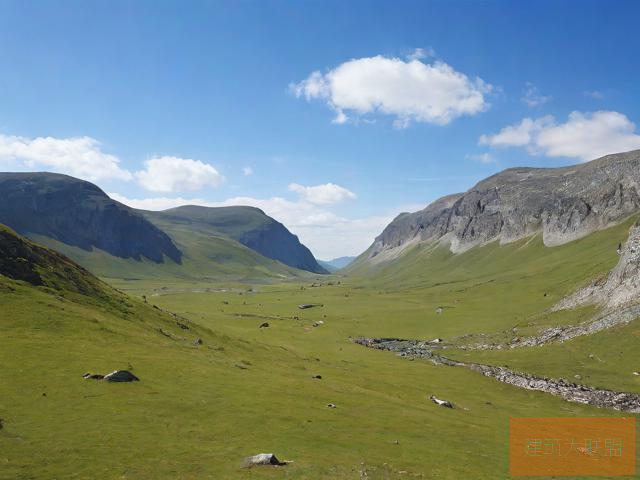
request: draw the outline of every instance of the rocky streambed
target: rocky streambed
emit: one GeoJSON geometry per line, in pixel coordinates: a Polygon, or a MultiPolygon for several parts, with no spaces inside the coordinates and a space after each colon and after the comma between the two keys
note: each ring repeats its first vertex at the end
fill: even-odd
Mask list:
{"type": "Polygon", "coordinates": [[[596,388],[569,382],[563,379],[553,379],[512,371],[507,368],[473,363],[468,363],[451,360],[433,351],[439,347],[427,341],[409,340],[386,338],[379,339],[371,338],[357,338],[354,342],[369,348],[391,351],[403,357],[430,359],[434,364],[465,367],[502,382],[526,389],[546,392],[563,398],[568,401],[591,405],[601,408],[608,408],[631,413],[640,413],[640,394],[614,391],[596,388]]]}

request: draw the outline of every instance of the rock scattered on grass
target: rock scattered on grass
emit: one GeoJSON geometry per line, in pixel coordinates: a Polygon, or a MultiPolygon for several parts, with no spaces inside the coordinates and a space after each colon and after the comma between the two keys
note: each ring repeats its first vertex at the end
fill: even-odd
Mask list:
{"type": "Polygon", "coordinates": [[[256,455],[245,458],[243,465],[246,469],[254,466],[282,466],[287,465],[290,461],[281,461],[272,453],[262,453],[256,455]]]}
{"type": "Polygon", "coordinates": [[[322,307],[325,305],[321,304],[301,304],[297,306],[300,309],[307,309],[315,307],[322,307]]]}
{"type": "Polygon", "coordinates": [[[270,326],[268,322],[263,322],[265,323],[260,324],[259,328],[266,328],[270,326]]]}
{"type": "Polygon", "coordinates": [[[139,378],[134,375],[128,370],[117,370],[111,373],[104,376],[104,380],[112,382],[128,382],[139,381],[139,378]]]}
{"type": "Polygon", "coordinates": [[[428,398],[430,398],[432,402],[442,407],[454,409],[454,405],[450,402],[446,400],[439,399],[432,395],[428,398]]]}
{"type": "Polygon", "coordinates": [[[326,405],[328,406],[326,407],[331,408],[336,408],[336,405],[332,403],[330,403],[326,405]]]}
{"type": "Polygon", "coordinates": [[[194,346],[202,345],[203,343],[202,339],[198,337],[192,342],[194,346]]]}
{"type": "MultiPolygon", "coordinates": [[[[128,370],[117,370],[105,375],[98,374],[94,374],[87,372],[81,376],[85,379],[104,380],[112,382],[128,382],[139,381],[139,379],[128,370]]],[[[44,393],[43,396],[47,396],[44,393]]]]}
{"type": "Polygon", "coordinates": [[[320,375],[315,375],[311,378],[318,379],[322,379],[322,376],[320,375]]]}

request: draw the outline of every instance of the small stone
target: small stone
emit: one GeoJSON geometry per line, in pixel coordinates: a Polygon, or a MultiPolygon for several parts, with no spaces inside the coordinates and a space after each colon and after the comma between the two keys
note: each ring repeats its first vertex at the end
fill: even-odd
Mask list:
{"type": "Polygon", "coordinates": [[[259,327],[260,328],[268,328],[270,326],[268,322],[266,322],[262,323],[259,327]]]}
{"type": "Polygon", "coordinates": [[[331,408],[336,408],[336,405],[332,403],[330,403],[326,405],[328,406],[326,407],[331,408]]]}
{"type": "Polygon", "coordinates": [[[113,372],[104,376],[104,379],[111,382],[128,382],[139,381],[139,378],[138,378],[130,372],[126,370],[117,370],[113,372]]]}

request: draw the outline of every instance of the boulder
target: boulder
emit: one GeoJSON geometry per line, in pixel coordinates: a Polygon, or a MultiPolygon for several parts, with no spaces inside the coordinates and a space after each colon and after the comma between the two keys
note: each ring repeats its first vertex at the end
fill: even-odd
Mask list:
{"type": "Polygon", "coordinates": [[[286,465],[288,462],[282,462],[272,453],[263,453],[245,458],[244,463],[244,467],[263,466],[277,466],[286,465]]]}
{"type": "Polygon", "coordinates": [[[453,404],[450,402],[446,400],[439,399],[432,395],[430,398],[432,402],[440,406],[447,408],[454,408],[453,404]]]}
{"type": "Polygon", "coordinates": [[[117,370],[113,372],[104,376],[104,380],[112,382],[126,382],[139,381],[139,378],[138,378],[130,372],[126,370],[117,370]]]}
{"type": "Polygon", "coordinates": [[[100,380],[104,378],[104,375],[98,374],[93,374],[86,372],[88,373],[86,373],[82,375],[84,379],[93,379],[100,380]]]}

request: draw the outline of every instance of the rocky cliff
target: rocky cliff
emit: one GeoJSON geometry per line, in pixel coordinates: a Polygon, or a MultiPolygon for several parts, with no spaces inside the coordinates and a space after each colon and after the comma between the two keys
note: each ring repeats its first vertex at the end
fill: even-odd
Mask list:
{"type": "Polygon", "coordinates": [[[64,175],[48,173],[0,173],[0,222],[27,236],[35,234],[45,236],[66,244],[88,250],[96,247],[118,257],[140,260],[143,256],[155,262],[163,262],[165,256],[179,263],[181,259],[181,253],[168,236],[136,211],[108,197],[103,191],[93,184],[64,175]]]}
{"type": "Polygon", "coordinates": [[[541,231],[545,245],[551,246],[566,243],[608,226],[640,210],[640,150],[610,155],[587,163],[561,168],[511,168],[481,181],[467,192],[443,197],[418,212],[401,215],[394,219],[376,239],[368,252],[368,259],[420,241],[438,241],[447,244],[452,252],[460,252],[495,239],[505,244],[541,231]]]}

